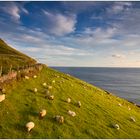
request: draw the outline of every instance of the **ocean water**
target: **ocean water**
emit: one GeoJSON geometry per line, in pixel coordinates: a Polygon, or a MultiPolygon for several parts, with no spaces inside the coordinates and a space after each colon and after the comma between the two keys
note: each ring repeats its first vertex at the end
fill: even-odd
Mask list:
{"type": "Polygon", "coordinates": [[[76,77],[89,83],[99,87],[112,93],[118,96],[126,99],[140,105],[140,68],[106,68],[80,67],[53,67],[53,68],[62,72],[67,73],[76,77]]]}

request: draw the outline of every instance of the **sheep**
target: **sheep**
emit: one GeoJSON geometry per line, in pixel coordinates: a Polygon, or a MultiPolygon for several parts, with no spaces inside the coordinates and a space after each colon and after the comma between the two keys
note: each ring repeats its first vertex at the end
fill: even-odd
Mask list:
{"type": "Polygon", "coordinates": [[[120,104],[119,102],[118,106],[122,106],[121,102],[120,104]]]}
{"type": "Polygon", "coordinates": [[[49,95],[48,98],[50,100],[54,100],[54,95],[49,95]]]}
{"type": "Polygon", "coordinates": [[[62,116],[56,115],[58,116],[55,116],[56,121],[60,123],[60,124],[64,123],[64,117],[62,116]]]}
{"type": "Polygon", "coordinates": [[[41,84],[45,87],[48,85],[45,83],[41,84]]]}
{"type": "Polygon", "coordinates": [[[52,83],[55,83],[55,80],[53,80],[52,83]]]}
{"type": "Polygon", "coordinates": [[[57,79],[58,78],[61,76],[57,75],[57,79]]]}
{"type": "Polygon", "coordinates": [[[48,89],[52,89],[52,86],[48,86],[48,89]]]}
{"type": "Polygon", "coordinates": [[[71,102],[71,98],[67,98],[67,103],[70,103],[71,102]]]}
{"type": "Polygon", "coordinates": [[[119,125],[117,124],[115,124],[112,126],[118,130],[120,129],[119,125]]]}
{"type": "Polygon", "coordinates": [[[24,78],[28,80],[30,78],[28,76],[24,76],[26,77],[24,78]]]}
{"type": "Polygon", "coordinates": [[[78,102],[78,106],[80,109],[81,105],[81,102],[79,100],[78,102]]]}
{"type": "Polygon", "coordinates": [[[0,93],[1,91],[4,95],[6,92],[5,88],[0,88],[0,93]]]}
{"type": "Polygon", "coordinates": [[[37,88],[34,88],[34,92],[36,93],[38,91],[37,88]]]}
{"type": "Polygon", "coordinates": [[[131,116],[130,119],[131,121],[136,122],[135,118],[131,116]]]}
{"type": "Polygon", "coordinates": [[[73,117],[77,116],[76,115],[76,113],[74,111],[68,110],[68,114],[73,117]]]}
{"type": "Polygon", "coordinates": [[[131,109],[128,105],[128,110],[132,110],[131,109]]]}
{"type": "Polygon", "coordinates": [[[0,101],[1,103],[4,99],[5,101],[5,94],[1,94],[3,95],[0,95],[0,101]]]}
{"type": "Polygon", "coordinates": [[[32,77],[35,79],[38,77],[35,75],[32,77]]]}
{"type": "Polygon", "coordinates": [[[26,125],[27,131],[29,132],[33,129],[35,125],[34,122],[28,122],[26,125]]]}
{"type": "Polygon", "coordinates": [[[39,115],[40,119],[44,118],[45,117],[47,112],[45,111],[47,110],[43,109],[39,112],[39,115]]]}

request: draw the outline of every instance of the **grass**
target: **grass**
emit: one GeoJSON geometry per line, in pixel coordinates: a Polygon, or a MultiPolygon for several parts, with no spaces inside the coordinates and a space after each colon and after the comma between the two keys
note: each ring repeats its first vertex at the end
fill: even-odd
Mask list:
{"type": "Polygon", "coordinates": [[[28,80],[22,79],[19,81],[15,81],[10,85],[5,86],[7,92],[6,95],[6,99],[0,103],[0,138],[140,138],[140,108],[139,108],[123,99],[110,94],[108,94],[104,91],[98,88],[78,79],[49,68],[43,68],[41,72],[38,74],[36,79],[32,78],[28,80]],[[45,91],[48,90],[41,85],[45,82],[49,85],[52,85],[53,87],[50,91],[55,97],[53,101],[44,98],[45,96],[45,91]],[[35,125],[34,129],[28,134],[25,128],[25,124],[29,121],[34,121],[35,125]],[[64,124],[60,124],[52,118],[56,115],[63,115],[65,120],[64,124]],[[39,120],[38,113],[42,109],[47,109],[47,114],[43,120],[39,120]],[[76,116],[72,117],[67,114],[67,110],[71,110],[76,112],[76,116]],[[112,125],[116,123],[120,125],[120,130],[115,129],[112,125]],[[69,97],[73,100],[70,104],[66,103],[66,99],[69,97]],[[76,104],[77,101],[81,101],[82,106],[79,109],[76,104]],[[129,117],[132,116],[136,119],[136,122],[132,122],[129,117]],[[31,92],[35,88],[39,89],[37,93],[31,92]],[[54,79],[57,83],[51,83],[54,79]],[[132,109],[128,111],[128,105],[132,109]],[[117,105],[121,102],[122,106],[117,105]]]}
{"type": "Polygon", "coordinates": [[[8,73],[8,71],[12,68],[14,70],[18,68],[23,67],[29,65],[35,64],[36,62],[35,60],[20,52],[14,49],[7,45],[4,41],[0,39],[0,70],[2,65],[2,72],[3,74],[8,73]]]}

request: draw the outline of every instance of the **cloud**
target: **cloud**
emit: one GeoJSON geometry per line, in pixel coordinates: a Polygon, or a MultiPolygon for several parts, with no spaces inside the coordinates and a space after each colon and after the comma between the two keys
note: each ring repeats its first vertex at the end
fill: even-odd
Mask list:
{"type": "Polygon", "coordinates": [[[131,8],[132,4],[131,2],[115,2],[110,6],[112,7],[107,8],[107,12],[110,14],[118,14],[125,11],[129,10],[131,8]]]}
{"type": "Polygon", "coordinates": [[[51,13],[47,11],[43,10],[43,12],[46,16],[47,20],[47,23],[45,24],[50,24],[45,26],[47,26],[50,33],[57,36],[61,36],[71,33],[75,31],[76,17],[76,15],[63,15],[59,13],[51,13]]]}
{"type": "Polygon", "coordinates": [[[113,54],[112,57],[117,58],[122,58],[120,59],[125,58],[125,56],[121,54],[113,54]]]}
{"type": "Polygon", "coordinates": [[[28,14],[27,8],[26,10],[22,5],[20,5],[15,2],[2,2],[4,3],[0,2],[0,11],[1,11],[9,15],[14,22],[19,22],[20,18],[20,13],[22,12],[26,14],[28,14]]]}

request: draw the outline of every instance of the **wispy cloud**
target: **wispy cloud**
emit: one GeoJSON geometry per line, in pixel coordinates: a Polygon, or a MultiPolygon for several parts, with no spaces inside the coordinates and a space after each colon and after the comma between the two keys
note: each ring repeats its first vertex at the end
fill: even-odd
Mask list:
{"type": "Polygon", "coordinates": [[[15,2],[6,2],[4,3],[0,2],[0,11],[1,11],[9,15],[14,22],[19,22],[20,18],[20,13],[23,12],[27,14],[28,14],[27,8],[26,10],[23,6],[19,5],[15,2]]]}
{"type": "MultiPolygon", "coordinates": [[[[72,14],[68,15],[64,15],[59,13],[51,13],[45,10],[43,10],[44,14],[45,14],[47,19],[47,23],[46,24],[50,23],[49,24],[49,28],[48,28],[50,33],[55,35],[58,36],[62,36],[70,33],[75,31],[76,17],[77,16],[72,14]]],[[[46,26],[48,27],[47,24],[46,26]]]]}

